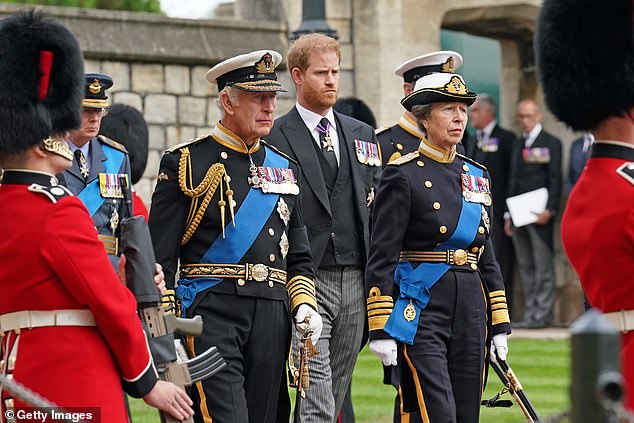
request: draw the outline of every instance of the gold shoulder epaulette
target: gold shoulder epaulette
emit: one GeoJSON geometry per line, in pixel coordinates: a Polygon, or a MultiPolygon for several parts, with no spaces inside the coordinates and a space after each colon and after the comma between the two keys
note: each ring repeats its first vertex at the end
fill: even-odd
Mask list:
{"type": "Polygon", "coordinates": [[[295,164],[298,164],[296,160],[289,156],[285,153],[280,150],[263,139],[260,139],[260,142],[283,157],[287,159],[291,162],[295,164]]]}
{"type": "Polygon", "coordinates": [[[622,177],[626,179],[629,182],[634,185],[634,162],[627,162],[622,165],[617,169],[617,173],[622,177]]]}
{"type": "Polygon", "coordinates": [[[122,144],[109,138],[102,135],[98,135],[98,138],[101,142],[110,146],[127,154],[128,152],[125,146],[122,144]]]}
{"type": "Polygon", "coordinates": [[[418,158],[420,154],[418,151],[414,151],[407,154],[394,160],[388,162],[388,165],[402,165],[411,161],[416,158],[418,158]]]}
{"type": "Polygon", "coordinates": [[[467,162],[468,162],[486,171],[488,171],[485,165],[482,164],[466,156],[459,153],[456,153],[456,156],[467,162]]]}
{"type": "Polygon", "coordinates": [[[165,153],[172,153],[184,147],[194,144],[203,140],[212,136],[208,133],[207,135],[201,136],[178,144],[170,148],[165,150],[165,153]]]}

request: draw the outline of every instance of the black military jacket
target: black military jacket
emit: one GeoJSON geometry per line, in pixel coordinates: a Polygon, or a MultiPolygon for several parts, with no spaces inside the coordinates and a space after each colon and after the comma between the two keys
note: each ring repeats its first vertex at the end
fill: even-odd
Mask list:
{"type": "MultiPolygon", "coordinates": [[[[201,264],[201,259],[214,240],[222,236],[223,221],[219,202],[225,201],[224,226],[231,225],[232,219],[229,204],[231,200],[235,201],[234,214],[238,213],[249,191],[255,189],[249,184],[251,159],[254,166],[262,166],[267,154],[282,154],[267,146],[261,141],[256,141],[247,155],[246,148],[237,137],[219,124],[209,136],[202,137],[168,150],[162,157],[157,185],[152,198],[149,223],[157,261],[162,264],[168,287],[174,287],[178,265],[201,264]],[[216,163],[223,164],[228,179],[211,168],[216,163]],[[221,179],[210,198],[204,198],[213,189],[213,179],[221,179]],[[211,180],[212,187],[206,191],[197,187],[203,188],[211,180]]],[[[299,302],[305,302],[314,306],[314,273],[308,240],[301,213],[300,195],[280,194],[275,206],[257,235],[238,264],[259,264],[289,272],[287,278],[289,291],[294,280],[309,285],[310,298],[301,297],[299,302]],[[284,237],[288,240],[286,253],[284,237]]],[[[268,277],[263,281],[236,279],[228,279],[209,289],[219,292],[281,300],[289,298],[285,285],[268,277]]],[[[235,225],[249,225],[253,222],[249,215],[235,220],[235,225]]],[[[285,156],[295,177],[299,176],[298,166],[285,156]]]]}
{"type": "MultiPolygon", "coordinates": [[[[462,207],[463,190],[461,176],[470,165],[482,168],[484,178],[490,178],[484,167],[462,155],[456,154],[443,162],[432,159],[417,150],[395,161],[384,169],[373,212],[370,253],[366,273],[366,293],[368,297],[368,309],[370,332],[370,339],[385,338],[389,336],[382,330],[392,310],[391,297],[396,298],[400,292],[394,281],[394,273],[401,251],[428,252],[451,237],[456,228],[462,207]],[[380,292],[380,297],[373,297],[372,292],[380,292]]],[[[488,292],[494,334],[511,331],[502,277],[490,240],[490,219],[492,206],[482,204],[483,211],[475,238],[465,250],[480,256],[476,269],[463,265],[459,270],[481,275],[488,292]]],[[[441,283],[444,275],[437,283],[441,283]]]]}

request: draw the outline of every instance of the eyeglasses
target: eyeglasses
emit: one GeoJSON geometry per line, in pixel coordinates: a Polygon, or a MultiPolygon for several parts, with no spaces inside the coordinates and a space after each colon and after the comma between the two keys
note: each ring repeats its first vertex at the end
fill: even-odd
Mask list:
{"type": "Polygon", "coordinates": [[[103,117],[104,115],[105,117],[108,113],[108,108],[98,108],[86,107],[82,107],[82,113],[87,114],[97,114],[103,117]]]}

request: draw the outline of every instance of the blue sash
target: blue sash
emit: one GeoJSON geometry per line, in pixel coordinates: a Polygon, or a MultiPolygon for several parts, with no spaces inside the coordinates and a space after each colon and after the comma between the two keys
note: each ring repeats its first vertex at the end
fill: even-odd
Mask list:
{"type": "MultiPolygon", "coordinates": [[[[430,290],[439,279],[450,269],[451,265],[443,263],[420,263],[415,270],[407,260],[401,260],[395,270],[394,279],[400,289],[400,295],[383,330],[399,341],[412,345],[416,334],[421,310],[426,307],[430,299],[430,290]],[[413,320],[407,321],[404,316],[405,308],[411,303],[416,312],[413,320]]],[[[453,249],[463,249],[469,246],[475,238],[481,217],[481,204],[469,202],[463,198],[461,211],[456,229],[449,239],[436,247],[433,251],[445,251],[453,249]]],[[[470,165],[467,174],[481,177],[483,174],[482,170],[470,165]]]]}
{"type": "MultiPolygon", "coordinates": [[[[101,196],[99,184],[99,178],[97,177],[84,188],[78,195],[80,199],[86,206],[91,216],[93,216],[100,208],[104,202],[105,198],[101,196]]],[[[122,151],[116,149],[105,144],[100,144],[106,157],[105,166],[105,173],[114,174],[118,174],[121,168],[125,155],[122,151]]]]}
{"type": "MultiPolygon", "coordinates": [[[[235,216],[236,226],[229,222],[225,229],[225,239],[221,233],[200,259],[200,263],[238,264],[260,233],[268,220],[278,201],[279,195],[263,193],[261,189],[255,189],[251,188],[235,216]]],[[[201,278],[181,278],[176,289],[176,295],[181,301],[181,311],[184,315],[186,309],[191,306],[197,294],[220,283],[222,278],[205,277],[201,278]]],[[[263,145],[266,153],[263,167],[288,168],[288,160],[267,147],[263,145]]]]}

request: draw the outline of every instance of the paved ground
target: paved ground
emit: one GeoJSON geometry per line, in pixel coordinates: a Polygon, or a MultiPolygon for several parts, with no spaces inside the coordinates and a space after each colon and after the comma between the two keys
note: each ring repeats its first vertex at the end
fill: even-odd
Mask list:
{"type": "Polygon", "coordinates": [[[556,328],[552,328],[534,329],[512,329],[512,333],[510,336],[511,338],[534,339],[567,339],[570,337],[570,333],[569,328],[556,328]]]}

